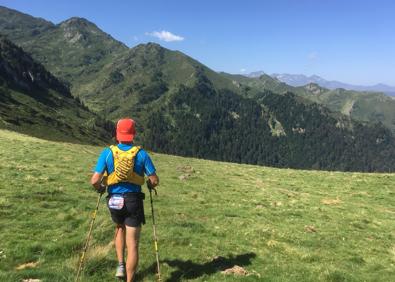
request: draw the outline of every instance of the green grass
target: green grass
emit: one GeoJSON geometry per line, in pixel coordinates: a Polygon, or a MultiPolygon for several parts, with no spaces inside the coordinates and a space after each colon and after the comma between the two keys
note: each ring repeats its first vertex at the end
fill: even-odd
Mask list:
{"type": "MultiPolygon", "coordinates": [[[[291,170],[225,163],[163,155],[152,153],[161,181],[159,196],[155,197],[160,251],[164,281],[391,281],[395,275],[395,187],[395,174],[369,174],[291,170]],[[252,275],[244,276],[223,275],[220,271],[235,265],[243,266],[252,275]]],[[[88,184],[91,172],[101,148],[46,141],[7,131],[0,131],[0,231],[0,281],[20,281],[31,277],[45,281],[72,281],[97,197],[88,184]],[[18,266],[31,262],[38,264],[34,267],[17,270],[18,266]]],[[[112,281],[116,264],[115,253],[111,244],[114,230],[103,200],[98,215],[82,281],[112,281]]],[[[149,201],[145,200],[147,224],[143,227],[139,273],[140,281],[154,281],[154,257],[149,201]]]]}

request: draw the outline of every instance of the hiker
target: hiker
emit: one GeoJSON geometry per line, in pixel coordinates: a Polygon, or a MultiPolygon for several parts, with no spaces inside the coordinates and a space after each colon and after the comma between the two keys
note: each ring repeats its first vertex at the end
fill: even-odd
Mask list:
{"type": "Polygon", "coordinates": [[[119,143],[104,149],[100,155],[90,182],[99,193],[104,193],[107,185],[108,189],[107,203],[112,219],[116,223],[115,244],[117,258],[119,263],[116,272],[116,277],[123,279],[125,276],[125,265],[124,260],[125,242],[127,248],[126,271],[126,281],[131,282],[135,275],[139,258],[138,249],[141,227],[145,222],[143,203],[144,195],[141,191],[141,187],[144,183],[144,174],[148,176],[147,184],[150,190],[154,188],[159,184],[159,179],[156,174],[156,170],[147,152],[132,143],[136,133],[134,120],[127,118],[118,121],[116,128],[116,141],[119,143]]]}

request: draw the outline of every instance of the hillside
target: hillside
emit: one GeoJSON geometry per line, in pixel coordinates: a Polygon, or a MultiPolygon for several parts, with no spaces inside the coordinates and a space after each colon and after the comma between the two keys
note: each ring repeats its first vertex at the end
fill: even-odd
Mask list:
{"type": "Polygon", "coordinates": [[[307,89],[315,97],[314,100],[324,105],[333,111],[340,112],[362,122],[380,122],[392,131],[395,136],[395,100],[388,96],[382,93],[360,92],[350,90],[340,89],[329,90],[318,86],[315,84],[310,84],[301,88],[307,89]]]}
{"type": "Polygon", "coordinates": [[[111,137],[110,131],[111,123],[106,122],[91,112],[78,101],[72,97],[68,89],[56,78],[49,73],[41,64],[37,63],[19,47],[16,46],[2,36],[0,37],[0,128],[6,128],[54,140],[64,140],[72,142],[81,142],[99,144],[108,141],[111,137]]]}
{"type": "Polygon", "coordinates": [[[195,60],[178,51],[172,51],[153,43],[141,44],[129,50],[107,65],[99,70],[93,78],[85,78],[83,83],[73,85],[74,94],[82,99],[89,106],[99,112],[112,119],[116,119],[129,113],[134,112],[149,103],[165,95],[176,91],[182,86],[190,87],[196,84],[199,79],[203,77],[208,80],[215,90],[226,89],[231,89],[237,93],[238,88],[229,81],[195,60]]]}
{"type": "MultiPolygon", "coordinates": [[[[58,76],[70,83],[72,94],[103,118],[112,120],[131,115],[137,122],[139,135],[135,139],[148,148],[159,152],[210,159],[282,167],[361,171],[395,171],[395,140],[389,131],[377,124],[363,125],[339,114],[335,114],[303,97],[290,94],[278,95],[289,89],[307,94],[307,89],[296,89],[267,77],[261,76],[257,85],[246,85],[217,73],[181,52],[173,51],[152,43],[142,44],[130,49],[115,40],[85,19],[73,18],[52,26],[48,32],[41,32],[18,42],[58,76]],[[259,87],[264,80],[269,83],[263,87],[259,87]],[[84,62],[85,55],[91,58],[84,62]]],[[[34,18],[3,8],[7,13],[14,12],[18,28],[25,22],[34,21],[34,18]]],[[[36,19],[39,27],[42,19],[36,19]]],[[[0,10],[0,19],[5,11],[0,10]]],[[[32,29],[28,24],[26,30],[32,29]]]]}
{"type": "MultiPolygon", "coordinates": [[[[163,281],[241,281],[392,281],[395,247],[393,238],[395,206],[393,201],[395,174],[371,174],[292,170],[216,162],[151,153],[161,179],[158,196],[154,198],[159,241],[163,281]],[[240,277],[220,273],[236,265],[243,267],[250,275],[240,277]]],[[[30,278],[45,281],[73,281],[77,264],[97,197],[88,184],[91,171],[102,148],[45,141],[0,129],[0,178],[9,180],[0,184],[1,197],[0,202],[0,280],[14,282],[30,278]]],[[[114,228],[102,198],[84,273],[84,281],[112,281],[116,263],[112,242],[114,228]]],[[[143,229],[141,241],[141,257],[138,281],[154,281],[154,258],[149,200],[145,204],[147,225],[143,229]]]]}
{"type": "Polygon", "coordinates": [[[281,94],[288,92],[294,93],[308,100],[321,104],[326,107],[335,112],[341,113],[361,122],[366,122],[381,123],[392,131],[395,136],[395,100],[389,96],[376,92],[359,92],[351,90],[339,89],[330,90],[313,83],[304,86],[296,87],[291,86],[268,75],[264,74],[258,77],[248,77],[240,75],[235,75],[223,73],[221,74],[237,83],[243,88],[247,90],[248,97],[255,97],[257,92],[261,91],[268,90],[281,94]]]}

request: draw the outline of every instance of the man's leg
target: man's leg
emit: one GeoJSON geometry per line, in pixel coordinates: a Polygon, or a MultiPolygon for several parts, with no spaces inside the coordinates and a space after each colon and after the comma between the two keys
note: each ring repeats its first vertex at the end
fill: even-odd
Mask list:
{"type": "Polygon", "coordinates": [[[115,243],[116,253],[118,260],[119,263],[123,263],[124,261],[125,233],[125,225],[117,224],[115,232],[116,232],[115,239],[115,243]]]}
{"type": "Polygon", "coordinates": [[[139,240],[141,229],[141,227],[134,227],[126,226],[126,235],[127,257],[126,265],[127,277],[127,282],[132,282],[135,275],[138,263],[139,256],[138,251],[139,244],[139,240]]]}
{"type": "Polygon", "coordinates": [[[117,224],[115,232],[115,239],[114,237],[116,253],[118,261],[118,264],[115,276],[122,279],[126,277],[124,260],[125,240],[125,225],[119,224],[117,224]]]}

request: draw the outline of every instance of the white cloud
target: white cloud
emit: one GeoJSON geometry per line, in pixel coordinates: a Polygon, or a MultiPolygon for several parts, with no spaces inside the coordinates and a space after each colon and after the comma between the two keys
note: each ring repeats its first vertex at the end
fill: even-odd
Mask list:
{"type": "Polygon", "coordinates": [[[177,35],[174,34],[168,31],[163,30],[161,31],[155,31],[148,33],[146,33],[146,35],[155,37],[161,40],[168,42],[179,41],[183,41],[184,39],[184,37],[177,35]]]}
{"type": "Polygon", "coordinates": [[[318,53],[315,51],[311,52],[310,52],[307,57],[309,60],[313,61],[318,59],[318,53]]]}
{"type": "Polygon", "coordinates": [[[243,68],[239,70],[241,71],[239,72],[245,73],[247,70],[245,68],[243,68]]]}
{"type": "Polygon", "coordinates": [[[139,39],[137,36],[133,36],[133,40],[136,41],[140,40],[139,39]]]}

